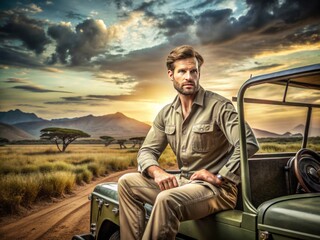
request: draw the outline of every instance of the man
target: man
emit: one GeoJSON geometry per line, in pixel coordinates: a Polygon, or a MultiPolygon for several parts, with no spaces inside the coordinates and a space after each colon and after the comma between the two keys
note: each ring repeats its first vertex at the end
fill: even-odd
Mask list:
{"type": "MultiPolygon", "coordinates": [[[[199,219],[216,212],[234,208],[237,200],[237,185],[240,181],[240,176],[236,173],[240,164],[240,154],[238,122],[238,116],[231,102],[218,94],[204,90],[199,84],[201,66],[204,62],[202,56],[191,47],[185,45],[176,48],[169,54],[167,61],[168,75],[178,93],[173,103],[166,106],[159,112],[138,154],[138,164],[140,173],[134,173],[125,175],[120,178],[118,186],[120,209],[120,237],[127,240],[132,239],[174,239],[178,231],[180,222],[192,219],[199,219]],[[164,171],[156,161],[169,143],[175,154],[181,173],[178,177],[164,171]],[[146,224],[143,203],[153,204],[153,208],[150,218],[146,224]]],[[[246,125],[248,154],[253,155],[258,149],[258,144],[249,126],[246,125]]]]}

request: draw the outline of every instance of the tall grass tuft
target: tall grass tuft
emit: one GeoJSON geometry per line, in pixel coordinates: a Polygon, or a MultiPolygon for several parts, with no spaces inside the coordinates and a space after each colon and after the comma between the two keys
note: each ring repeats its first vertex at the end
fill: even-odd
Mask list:
{"type": "Polygon", "coordinates": [[[53,167],[52,163],[45,163],[39,166],[39,171],[42,173],[48,173],[53,171],[53,167]]]}
{"type": "Polygon", "coordinates": [[[0,180],[0,206],[1,212],[6,213],[11,213],[18,212],[21,204],[24,193],[25,183],[24,185],[23,177],[19,175],[9,175],[2,177],[0,180]]]}
{"type": "Polygon", "coordinates": [[[73,173],[67,172],[55,172],[53,173],[48,173],[44,174],[41,180],[40,191],[41,198],[42,197],[59,197],[63,196],[65,192],[70,192],[70,189],[72,189],[75,182],[75,176],[73,173]]]}
{"type": "Polygon", "coordinates": [[[39,169],[40,168],[34,165],[26,165],[20,168],[22,169],[20,170],[21,174],[27,174],[34,173],[38,172],[39,169]]]}
{"type": "Polygon", "coordinates": [[[88,169],[87,166],[77,166],[74,170],[75,176],[76,174],[76,182],[78,185],[82,185],[84,181],[84,183],[90,183],[92,179],[93,175],[88,169]]]}

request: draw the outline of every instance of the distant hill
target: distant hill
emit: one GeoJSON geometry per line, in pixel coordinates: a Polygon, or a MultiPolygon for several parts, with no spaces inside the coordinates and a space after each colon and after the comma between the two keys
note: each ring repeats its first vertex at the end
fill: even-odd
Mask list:
{"type": "MultiPolygon", "coordinates": [[[[298,125],[291,130],[290,131],[290,132],[295,133],[299,133],[303,134],[304,133],[305,125],[301,124],[298,125]]],[[[312,127],[311,127],[309,131],[310,137],[320,136],[320,128],[312,127]]]]}
{"type": "Polygon", "coordinates": [[[253,131],[256,137],[259,138],[276,138],[293,137],[302,137],[302,134],[298,133],[295,133],[287,132],[283,134],[279,134],[263,130],[259,129],[257,129],[253,128],[253,131]]]}
{"type": "Polygon", "coordinates": [[[32,135],[39,137],[41,129],[49,127],[53,127],[72,128],[81,130],[91,135],[92,138],[99,138],[100,136],[107,135],[111,136],[115,138],[125,138],[141,136],[146,136],[146,135],[150,128],[150,126],[144,123],[128,117],[123,114],[118,112],[118,113],[101,116],[96,116],[90,115],[82,117],[77,118],[65,119],[44,120],[40,121],[23,123],[18,123],[13,125],[27,132],[32,135]]]}
{"type": "Polygon", "coordinates": [[[279,137],[279,134],[278,134],[271,132],[259,129],[256,129],[254,128],[252,129],[257,139],[258,138],[274,138],[279,137]]]}
{"type": "Polygon", "coordinates": [[[11,141],[16,140],[29,140],[36,139],[35,137],[24,131],[14,126],[8,124],[2,123],[0,123],[0,137],[5,138],[11,141]]]}
{"type": "Polygon", "coordinates": [[[25,113],[18,109],[14,110],[11,110],[7,112],[0,112],[0,122],[12,125],[17,123],[28,122],[43,121],[43,119],[39,118],[36,114],[32,113],[25,113]]]}

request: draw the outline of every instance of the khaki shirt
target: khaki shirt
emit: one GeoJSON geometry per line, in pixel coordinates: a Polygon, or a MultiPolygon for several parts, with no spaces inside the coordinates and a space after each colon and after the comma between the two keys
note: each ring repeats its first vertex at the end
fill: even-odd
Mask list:
{"type": "MultiPolygon", "coordinates": [[[[240,182],[240,176],[235,173],[240,165],[240,151],[238,121],[238,115],[232,103],[227,99],[213,92],[206,91],[201,86],[194,100],[190,114],[186,119],[183,118],[182,109],[179,97],[177,96],[172,104],[165,106],[158,114],[138,154],[138,162],[139,170],[144,174],[146,174],[145,170],[152,165],[159,165],[158,160],[168,143],[177,157],[178,165],[183,175],[189,177],[196,171],[203,169],[207,170],[214,174],[220,174],[225,178],[237,184],[240,182]]],[[[246,124],[247,144],[249,155],[253,155],[258,149],[258,143],[250,127],[246,124]]]]}

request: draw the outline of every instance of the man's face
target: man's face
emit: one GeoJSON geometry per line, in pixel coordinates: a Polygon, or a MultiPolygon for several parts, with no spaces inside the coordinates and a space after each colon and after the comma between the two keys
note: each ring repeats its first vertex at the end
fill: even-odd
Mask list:
{"type": "Polygon", "coordinates": [[[198,61],[194,58],[186,58],[188,59],[177,60],[174,64],[175,68],[172,72],[172,70],[168,70],[168,75],[171,79],[173,82],[174,87],[180,94],[185,95],[193,95],[197,92],[199,88],[199,84],[200,74],[198,66],[198,61]]]}

